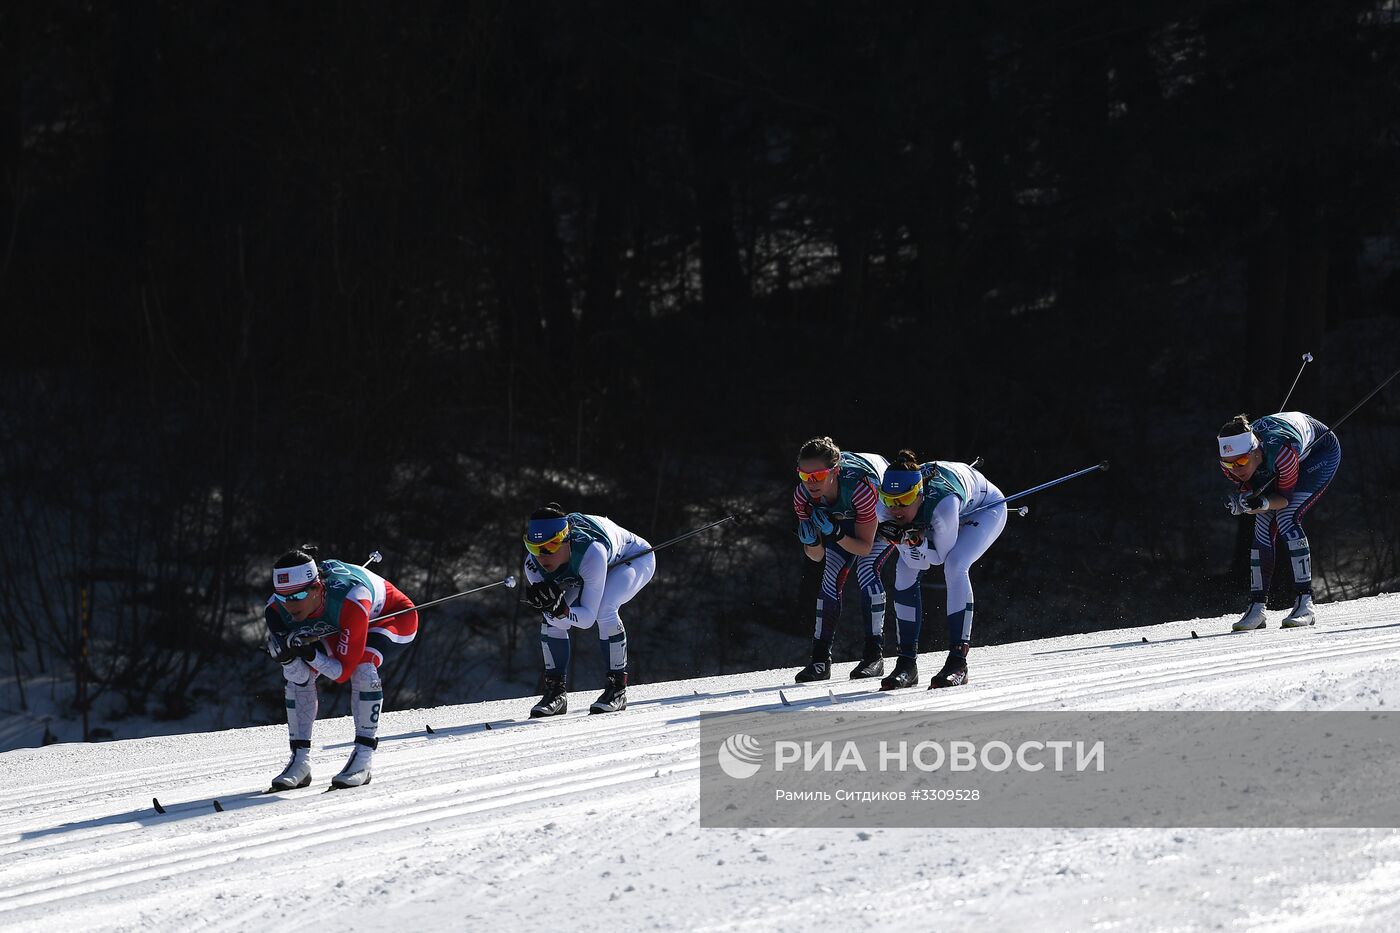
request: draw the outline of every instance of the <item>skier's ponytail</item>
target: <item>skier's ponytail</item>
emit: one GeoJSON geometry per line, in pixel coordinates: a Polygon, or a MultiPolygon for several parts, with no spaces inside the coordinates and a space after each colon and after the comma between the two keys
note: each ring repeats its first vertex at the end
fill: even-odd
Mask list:
{"type": "Polygon", "coordinates": [[[889,465],[889,469],[904,471],[916,471],[920,470],[920,463],[914,451],[906,448],[898,451],[889,465]]]}

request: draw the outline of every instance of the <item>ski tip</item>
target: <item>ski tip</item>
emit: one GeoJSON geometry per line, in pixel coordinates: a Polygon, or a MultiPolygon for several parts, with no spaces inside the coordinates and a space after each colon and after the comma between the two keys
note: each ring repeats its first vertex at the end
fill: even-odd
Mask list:
{"type": "Polygon", "coordinates": [[[489,721],[484,723],[484,729],[490,732],[493,728],[489,721]]]}
{"type": "Polygon", "coordinates": [[[828,693],[829,701],[833,705],[837,703],[837,700],[834,695],[833,691],[829,689],[828,693]]]}
{"type": "Polygon", "coordinates": [[[779,693],[779,697],[781,701],[784,706],[791,706],[791,704],[786,697],[784,692],[780,688],[779,693]]]}
{"type": "Polygon", "coordinates": [[[1198,639],[1199,637],[1196,631],[1192,629],[1191,633],[1191,637],[1194,639],[1198,639]]]}
{"type": "Polygon", "coordinates": [[[1140,640],[1144,643],[1148,643],[1148,639],[1145,635],[1140,640]]]}
{"type": "Polygon", "coordinates": [[[425,727],[427,734],[436,734],[434,730],[429,723],[425,727]]]}
{"type": "Polygon", "coordinates": [[[224,808],[218,799],[215,799],[211,802],[213,803],[213,807],[216,812],[224,812],[224,808]]]}
{"type": "Polygon", "coordinates": [[[153,797],[152,802],[154,808],[158,814],[165,814],[167,811],[161,804],[157,798],[153,797]]]}

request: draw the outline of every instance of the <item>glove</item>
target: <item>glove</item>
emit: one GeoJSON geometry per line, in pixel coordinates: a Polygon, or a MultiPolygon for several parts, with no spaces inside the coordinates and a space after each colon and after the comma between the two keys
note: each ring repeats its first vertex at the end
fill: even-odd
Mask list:
{"type": "Polygon", "coordinates": [[[295,659],[296,655],[291,651],[282,635],[274,631],[269,631],[266,642],[267,653],[280,664],[285,665],[295,659]]]}
{"type": "Polygon", "coordinates": [[[532,608],[543,611],[555,605],[562,594],[561,588],[553,581],[544,581],[537,583],[532,583],[526,589],[523,601],[532,608]]]}
{"type": "Polygon", "coordinates": [[[815,546],[820,540],[820,534],[816,527],[815,522],[811,519],[805,519],[798,522],[797,536],[800,542],[806,546],[815,546]]]}
{"type": "Polygon", "coordinates": [[[898,543],[904,539],[908,526],[903,526],[892,520],[887,520],[879,523],[876,530],[878,536],[882,537],[891,542],[898,543]]]}
{"type": "Polygon", "coordinates": [[[295,647],[314,644],[324,638],[333,638],[338,636],[340,632],[338,624],[326,621],[305,624],[291,632],[286,639],[288,645],[295,647]]]}
{"type": "Polygon", "coordinates": [[[328,622],[323,621],[306,625],[290,633],[286,638],[286,646],[293,656],[309,662],[314,658],[318,649],[322,647],[321,639],[338,636],[340,631],[339,626],[328,622]]]}
{"type": "Polygon", "coordinates": [[[543,611],[552,617],[558,619],[568,617],[570,613],[570,608],[566,597],[561,591],[557,596],[555,603],[551,606],[546,607],[543,611]]]}
{"type": "Polygon", "coordinates": [[[1242,502],[1245,512],[1251,514],[1268,511],[1270,507],[1267,497],[1261,495],[1243,498],[1242,502]]]}
{"type": "Polygon", "coordinates": [[[813,510],[812,521],[816,529],[823,537],[833,542],[840,540],[845,534],[839,522],[835,521],[825,509],[818,508],[813,510]]]}
{"type": "Polygon", "coordinates": [[[1246,495],[1243,491],[1238,491],[1228,495],[1225,505],[1232,515],[1239,516],[1249,513],[1245,503],[1246,495]]]}

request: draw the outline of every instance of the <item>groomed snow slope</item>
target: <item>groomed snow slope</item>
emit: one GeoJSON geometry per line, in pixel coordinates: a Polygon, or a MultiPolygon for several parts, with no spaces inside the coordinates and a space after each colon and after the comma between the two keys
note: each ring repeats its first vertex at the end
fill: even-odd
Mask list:
{"type": "MultiPolygon", "coordinates": [[[[848,709],[1393,709],[1400,705],[1400,594],[1322,606],[1315,630],[1280,631],[1276,612],[1266,631],[1228,636],[1229,617],[975,649],[967,688],[882,694],[844,678],[851,664],[838,665],[831,684],[794,687],[789,669],[634,687],[624,714],[588,717],[595,687],[571,695],[567,718],[530,722],[527,699],[386,714],[371,786],[327,795],[319,793],[348,753],[352,729],[346,717],[317,724],[314,786],[275,797],[257,795],[286,760],[285,729],[274,727],[16,751],[0,754],[0,929],[322,929],[469,930],[494,928],[616,932],[634,929],[1282,929],[1400,929],[1400,833],[1386,830],[699,830],[696,714],[751,706],[780,710],[779,686],[797,710],[839,703],[848,709]],[[160,816],[150,806],[154,795],[169,808],[160,816]]],[[[925,681],[941,660],[931,655],[920,662],[925,681]]]]}

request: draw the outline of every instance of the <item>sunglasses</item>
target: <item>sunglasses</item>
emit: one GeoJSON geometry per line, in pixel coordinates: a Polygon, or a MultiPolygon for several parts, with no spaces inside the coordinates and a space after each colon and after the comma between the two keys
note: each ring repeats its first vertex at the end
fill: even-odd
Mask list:
{"type": "Polygon", "coordinates": [[[888,507],[903,507],[913,504],[922,491],[922,483],[920,483],[905,493],[891,495],[881,491],[879,495],[881,502],[888,507]]]}
{"type": "Polygon", "coordinates": [[[1222,465],[1228,467],[1244,467],[1250,460],[1252,452],[1235,459],[1221,459],[1222,465]]]}
{"type": "Polygon", "coordinates": [[[838,469],[834,466],[809,472],[805,472],[800,469],[797,470],[797,474],[800,480],[805,483],[810,482],[823,482],[838,469]]]}
{"type": "Polygon", "coordinates": [[[312,594],[312,589],[309,588],[295,593],[287,594],[274,593],[274,598],[281,603],[298,602],[308,599],[312,594]]]}
{"type": "Polygon", "coordinates": [[[528,536],[523,540],[527,549],[532,555],[537,556],[544,554],[552,554],[558,551],[564,544],[570,531],[569,527],[565,526],[559,532],[549,539],[541,542],[532,542],[528,540],[528,536]]]}

